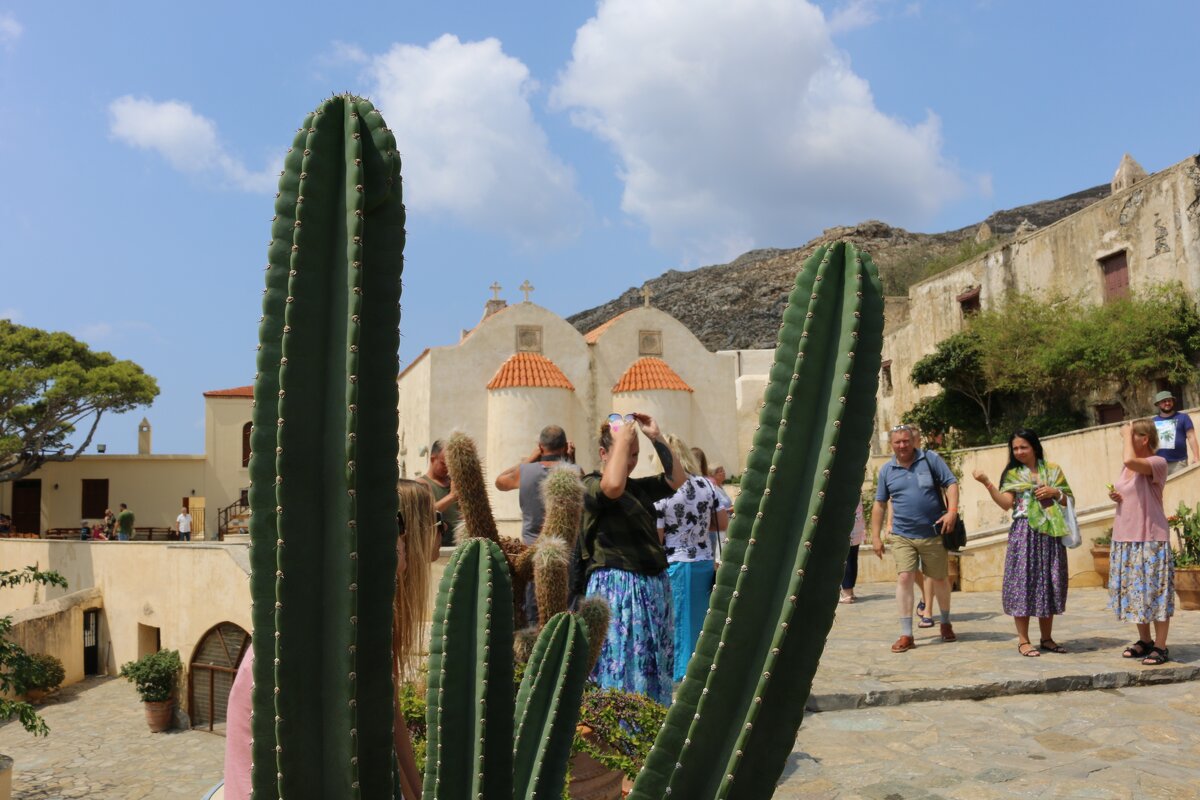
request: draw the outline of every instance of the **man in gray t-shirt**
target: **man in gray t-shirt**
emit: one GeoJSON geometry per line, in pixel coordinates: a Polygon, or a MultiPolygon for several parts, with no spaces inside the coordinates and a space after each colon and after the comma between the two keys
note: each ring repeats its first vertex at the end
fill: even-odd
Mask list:
{"type": "MultiPolygon", "coordinates": [[[[574,445],[567,440],[565,432],[559,425],[548,425],[541,431],[536,447],[526,459],[500,473],[494,482],[497,489],[501,491],[518,490],[520,507],[522,512],[522,540],[527,545],[534,544],[541,531],[545,512],[540,487],[550,469],[562,462],[574,463],[574,445]]],[[[527,585],[526,598],[526,613],[531,622],[537,619],[536,603],[532,581],[527,585]]]]}

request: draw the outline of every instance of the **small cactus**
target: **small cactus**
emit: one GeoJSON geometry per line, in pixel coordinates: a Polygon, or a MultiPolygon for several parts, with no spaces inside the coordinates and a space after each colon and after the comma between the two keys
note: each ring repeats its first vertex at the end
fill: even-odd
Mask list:
{"type": "Polygon", "coordinates": [[[458,498],[461,521],[467,538],[485,538],[495,542],[499,542],[499,535],[484,481],[482,464],[474,441],[463,432],[454,432],[445,444],[444,450],[451,483],[458,498]]]}
{"type": "Polygon", "coordinates": [[[560,538],[543,534],[537,541],[533,558],[534,583],[538,609],[538,627],[544,628],[548,620],[558,614],[567,610],[569,589],[569,563],[570,553],[566,543],[560,538]]]}
{"type": "Polygon", "coordinates": [[[566,544],[568,552],[573,551],[580,527],[583,508],[584,487],[577,468],[573,465],[561,464],[549,470],[541,485],[541,491],[545,512],[540,537],[553,536],[562,539],[566,544]]]}
{"type": "Polygon", "coordinates": [[[604,641],[607,635],[611,617],[611,609],[606,599],[597,595],[583,597],[577,604],[576,613],[586,627],[589,649],[589,659],[588,674],[592,673],[600,656],[604,641]]]}

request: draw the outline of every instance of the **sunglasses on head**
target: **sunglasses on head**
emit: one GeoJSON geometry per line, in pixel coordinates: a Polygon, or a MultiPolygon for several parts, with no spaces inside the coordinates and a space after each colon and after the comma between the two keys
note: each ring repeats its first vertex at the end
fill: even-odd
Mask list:
{"type": "Polygon", "coordinates": [[[614,433],[619,430],[622,425],[632,425],[636,420],[634,414],[628,414],[622,415],[618,413],[612,413],[607,418],[610,429],[614,433]]]}

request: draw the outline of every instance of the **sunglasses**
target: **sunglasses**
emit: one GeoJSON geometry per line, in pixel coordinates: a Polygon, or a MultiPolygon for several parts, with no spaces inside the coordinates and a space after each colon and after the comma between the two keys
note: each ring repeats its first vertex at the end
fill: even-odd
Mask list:
{"type": "Polygon", "coordinates": [[[610,429],[614,434],[618,431],[622,425],[632,425],[636,420],[634,414],[628,414],[622,415],[618,413],[612,413],[607,418],[610,429]]]}

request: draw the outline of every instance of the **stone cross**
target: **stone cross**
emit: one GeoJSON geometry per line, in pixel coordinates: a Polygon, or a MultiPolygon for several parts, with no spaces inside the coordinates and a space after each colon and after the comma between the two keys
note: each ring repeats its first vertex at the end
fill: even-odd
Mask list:
{"type": "Polygon", "coordinates": [[[530,300],[529,296],[535,287],[531,285],[526,278],[518,290],[524,293],[524,302],[529,302],[530,300]]]}
{"type": "Polygon", "coordinates": [[[650,300],[652,293],[652,291],[649,285],[644,285],[640,293],[642,295],[644,302],[644,307],[650,307],[650,300]]]}
{"type": "Polygon", "coordinates": [[[493,293],[493,297],[492,299],[496,300],[500,299],[500,291],[502,287],[495,280],[492,285],[488,287],[493,293]]]}

